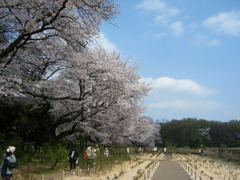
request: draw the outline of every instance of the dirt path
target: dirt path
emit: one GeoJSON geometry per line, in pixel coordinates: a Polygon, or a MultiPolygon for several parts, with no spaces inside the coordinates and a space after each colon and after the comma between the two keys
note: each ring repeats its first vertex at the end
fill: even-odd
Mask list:
{"type": "Polygon", "coordinates": [[[161,179],[166,180],[191,180],[190,178],[184,170],[179,164],[177,161],[170,158],[167,158],[165,155],[164,157],[157,168],[151,180],[157,180],[161,179]]]}

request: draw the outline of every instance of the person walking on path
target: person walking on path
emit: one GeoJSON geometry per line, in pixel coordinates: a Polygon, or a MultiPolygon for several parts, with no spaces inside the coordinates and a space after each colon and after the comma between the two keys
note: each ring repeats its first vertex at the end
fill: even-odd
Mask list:
{"type": "Polygon", "coordinates": [[[204,152],[202,148],[200,148],[199,151],[199,155],[202,156],[204,155],[204,152]]]}
{"type": "Polygon", "coordinates": [[[90,146],[88,146],[86,150],[87,160],[88,158],[88,160],[93,158],[93,154],[92,147],[90,146]]]}
{"type": "Polygon", "coordinates": [[[1,172],[1,176],[3,180],[8,180],[12,179],[13,175],[13,169],[8,167],[8,162],[15,163],[17,162],[16,158],[14,154],[14,153],[16,149],[14,146],[9,146],[7,149],[5,154],[4,154],[2,162],[0,166],[1,172]]]}
{"type": "Polygon", "coordinates": [[[87,167],[89,171],[91,167],[92,169],[92,167],[94,164],[93,160],[94,158],[93,148],[90,146],[88,146],[86,150],[87,163],[87,167]]]}
{"type": "Polygon", "coordinates": [[[165,146],[163,149],[163,153],[166,154],[167,152],[167,148],[165,146]]]}
{"type": "Polygon", "coordinates": [[[70,164],[70,172],[71,170],[76,168],[76,166],[78,159],[78,153],[76,149],[72,148],[71,151],[70,151],[68,156],[70,164]]]}
{"type": "Polygon", "coordinates": [[[109,151],[107,147],[105,147],[104,154],[104,155],[107,159],[109,155],[109,151]]]}
{"type": "Polygon", "coordinates": [[[126,149],[126,156],[128,160],[131,160],[130,149],[128,146],[126,149]]]}

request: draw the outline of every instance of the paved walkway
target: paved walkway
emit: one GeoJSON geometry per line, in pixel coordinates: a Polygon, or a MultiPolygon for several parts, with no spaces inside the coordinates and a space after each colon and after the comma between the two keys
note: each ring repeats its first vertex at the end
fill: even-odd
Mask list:
{"type": "Polygon", "coordinates": [[[159,165],[155,171],[151,180],[191,180],[190,178],[184,170],[179,164],[178,162],[171,159],[171,157],[165,156],[164,156],[162,160],[161,160],[159,165]]]}

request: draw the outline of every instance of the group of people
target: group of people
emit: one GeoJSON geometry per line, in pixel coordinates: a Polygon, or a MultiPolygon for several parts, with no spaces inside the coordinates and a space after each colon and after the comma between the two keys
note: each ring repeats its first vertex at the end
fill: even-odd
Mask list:
{"type": "MultiPolygon", "coordinates": [[[[13,176],[13,170],[14,168],[8,163],[17,163],[17,160],[15,155],[14,154],[15,150],[16,152],[16,148],[13,146],[9,146],[3,156],[1,164],[0,163],[1,176],[3,180],[11,180],[13,176]]],[[[69,152],[68,157],[70,165],[70,170],[71,170],[75,169],[77,164],[78,164],[79,155],[77,150],[74,148],[72,148],[69,152]]],[[[84,158],[89,159],[93,159],[97,158],[97,155],[100,151],[97,145],[96,144],[96,148],[89,146],[84,153],[84,158]]],[[[103,153],[105,158],[109,157],[109,151],[107,147],[106,146],[103,153]]]]}
{"type": "Polygon", "coordinates": [[[12,166],[11,168],[9,163],[17,163],[17,160],[14,154],[14,153],[16,149],[14,146],[9,146],[6,150],[5,154],[4,155],[0,166],[1,172],[1,176],[3,180],[8,180],[12,179],[13,175],[13,168],[12,166]]]}
{"type": "MultiPolygon", "coordinates": [[[[88,146],[85,153],[84,158],[87,159],[93,159],[97,158],[97,154],[101,153],[100,152],[100,148],[99,150],[98,145],[96,145],[96,148],[92,147],[93,146],[88,146]]],[[[108,157],[109,155],[109,151],[107,147],[105,147],[103,153],[104,157],[108,157]]]]}
{"type": "Polygon", "coordinates": [[[139,146],[136,150],[137,155],[138,154],[141,154],[142,155],[144,151],[144,149],[140,147],[139,146]]]}
{"type": "MultiPolygon", "coordinates": [[[[97,158],[97,156],[100,152],[100,148],[99,150],[98,145],[95,146],[97,147],[88,146],[86,150],[83,155],[85,159],[90,160],[97,158]]],[[[75,169],[77,164],[78,164],[79,154],[78,156],[78,151],[74,148],[72,148],[69,152],[68,157],[70,165],[70,170],[71,170],[75,169]]],[[[107,147],[105,147],[103,153],[104,157],[108,158],[109,156],[109,151],[107,147]]]]}

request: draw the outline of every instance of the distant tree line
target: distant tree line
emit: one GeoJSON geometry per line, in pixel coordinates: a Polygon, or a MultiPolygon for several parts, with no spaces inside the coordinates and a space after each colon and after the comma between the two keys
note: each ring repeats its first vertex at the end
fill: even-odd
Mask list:
{"type": "Polygon", "coordinates": [[[201,147],[201,146],[206,147],[240,147],[240,120],[232,120],[228,122],[214,121],[210,121],[201,119],[189,118],[179,120],[173,120],[166,122],[160,122],[161,130],[162,144],[168,146],[183,147],[187,146],[192,148],[201,147]]]}

